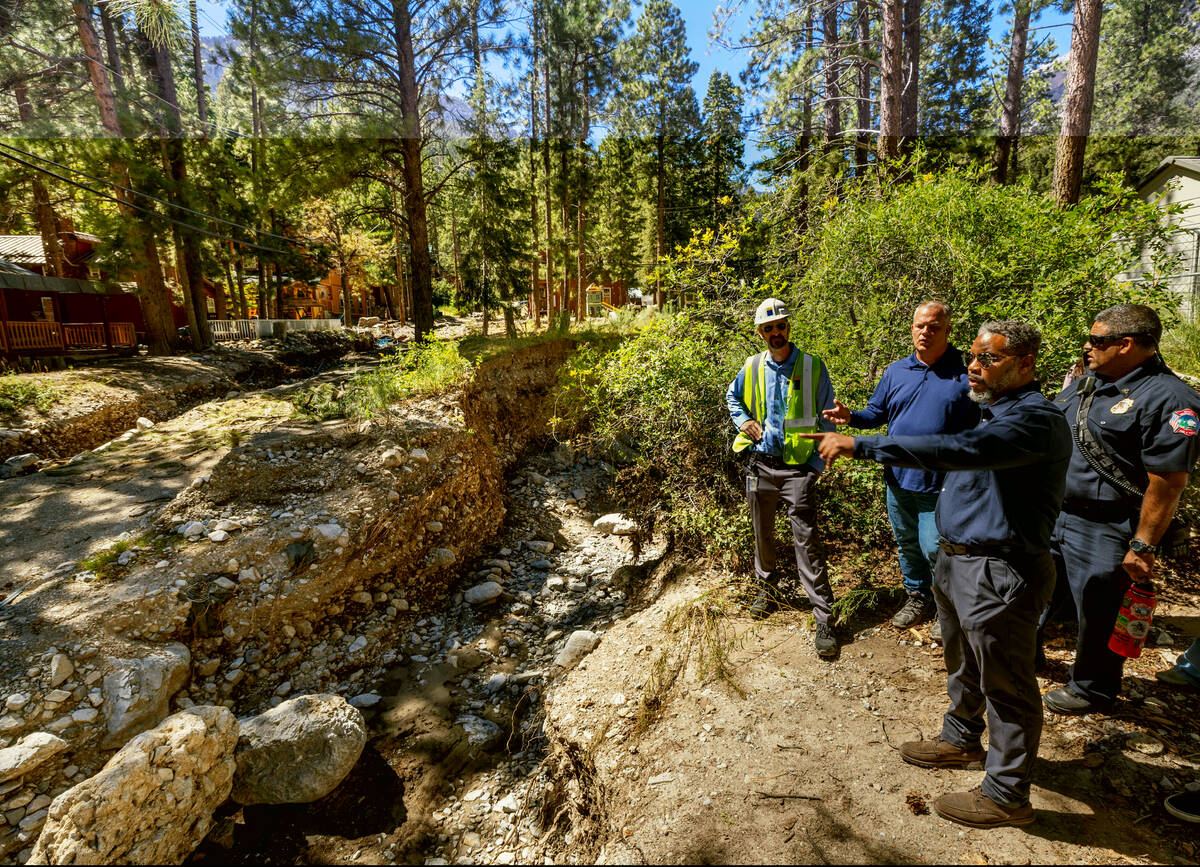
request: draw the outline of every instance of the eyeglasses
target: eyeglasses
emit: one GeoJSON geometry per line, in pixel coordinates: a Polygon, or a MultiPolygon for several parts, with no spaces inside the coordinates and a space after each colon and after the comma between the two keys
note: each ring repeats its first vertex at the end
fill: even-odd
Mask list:
{"type": "Polygon", "coordinates": [[[1142,336],[1140,333],[1116,333],[1104,335],[1089,334],[1086,343],[1097,349],[1103,349],[1123,339],[1128,338],[1142,336]]]}
{"type": "Polygon", "coordinates": [[[777,330],[781,332],[788,330],[788,323],[784,320],[783,322],[771,323],[767,323],[759,326],[759,329],[762,334],[769,334],[777,330]]]}
{"type": "Polygon", "coordinates": [[[975,354],[969,351],[963,351],[963,358],[964,364],[969,367],[977,359],[980,365],[984,369],[989,369],[994,365],[1007,358],[1012,358],[1018,356],[986,353],[975,354]]]}

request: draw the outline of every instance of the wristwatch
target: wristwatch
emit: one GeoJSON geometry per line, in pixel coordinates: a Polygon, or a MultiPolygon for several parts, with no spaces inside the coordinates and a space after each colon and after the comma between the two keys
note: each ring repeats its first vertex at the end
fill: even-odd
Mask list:
{"type": "Polygon", "coordinates": [[[1157,553],[1157,546],[1149,544],[1135,537],[1129,541],[1129,547],[1134,553],[1141,554],[1149,553],[1153,555],[1157,553]]]}

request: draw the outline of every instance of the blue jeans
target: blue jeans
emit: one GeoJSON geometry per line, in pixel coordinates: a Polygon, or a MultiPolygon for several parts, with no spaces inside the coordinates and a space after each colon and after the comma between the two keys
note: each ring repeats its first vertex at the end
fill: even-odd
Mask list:
{"type": "Polygon", "coordinates": [[[1174,667],[1176,671],[1188,678],[1196,687],[1200,689],[1200,638],[1197,638],[1177,660],[1174,667]]]}
{"type": "Polygon", "coordinates": [[[907,491],[889,483],[886,487],[886,502],[888,515],[897,545],[903,584],[909,594],[931,598],[933,568],[939,552],[938,535],[935,519],[935,509],[939,493],[922,493],[907,491]]]}

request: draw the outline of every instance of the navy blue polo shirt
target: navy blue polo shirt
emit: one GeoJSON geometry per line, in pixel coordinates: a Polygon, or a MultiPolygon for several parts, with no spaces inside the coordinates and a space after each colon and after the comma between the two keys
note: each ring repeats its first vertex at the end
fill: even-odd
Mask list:
{"type": "Polygon", "coordinates": [[[958,544],[1003,546],[1030,552],[1048,552],[1051,533],[1063,499],[1067,469],[1073,449],[1069,425],[1059,408],[1040,393],[1036,383],[1030,383],[982,408],[980,425],[970,430],[952,434],[917,436],[870,436],[854,438],[854,457],[884,463],[947,473],[935,513],[941,537],[958,544]]]}
{"type": "MultiPolygon", "coordinates": [[[[1148,483],[1147,471],[1159,474],[1192,471],[1200,454],[1200,395],[1166,368],[1156,356],[1115,382],[1099,374],[1082,377],[1060,393],[1055,402],[1063,412],[1075,437],[1081,396],[1078,389],[1090,387],[1091,381],[1095,381],[1095,395],[1087,418],[1088,428],[1132,483],[1144,490],[1148,483]]],[[[1140,499],[1123,492],[1100,477],[1076,447],[1069,465],[1066,494],[1067,504],[1126,502],[1135,510],[1140,507],[1140,499]]]]}
{"type": "MultiPolygon", "coordinates": [[[[931,365],[922,364],[915,353],[888,366],[864,409],[851,413],[850,425],[863,429],[872,429],[887,424],[889,436],[900,436],[955,433],[973,428],[979,421],[979,407],[970,400],[967,372],[959,350],[951,346],[931,365]]],[[[943,486],[944,474],[923,469],[885,466],[884,473],[886,482],[907,491],[921,493],[937,493],[943,486]]]]}

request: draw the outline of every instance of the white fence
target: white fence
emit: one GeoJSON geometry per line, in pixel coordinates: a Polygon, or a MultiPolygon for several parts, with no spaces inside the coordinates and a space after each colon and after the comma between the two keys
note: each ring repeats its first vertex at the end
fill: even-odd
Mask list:
{"type": "Polygon", "coordinates": [[[281,324],[286,331],[305,331],[332,330],[342,328],[341,319],[258,319],[250,320],[241,319],[237,320],[210,320],[213,336],[218,341],[273,337],[277,325],[281,324]]]}

